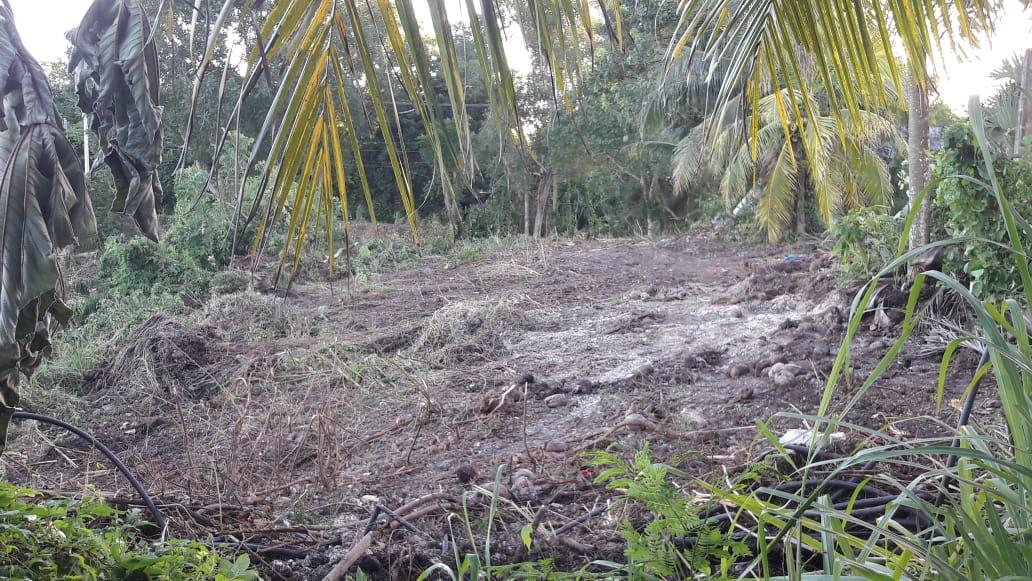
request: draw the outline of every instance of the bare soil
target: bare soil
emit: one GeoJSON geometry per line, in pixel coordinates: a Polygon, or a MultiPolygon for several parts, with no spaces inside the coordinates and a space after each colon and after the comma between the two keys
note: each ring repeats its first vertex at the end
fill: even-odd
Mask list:
{"type": "MultiPolygon", "coordinates": [[[[492,486],[497,467],[503,466],[503,501],[493,537],[495,563],[551,556],[560,567],[576,568],[596,558],[620,559],[623,546],[617,533],[624,512],[604,513],[552,544],[544,537],[528,555],[518,533],[531,519],[551,531],[610,501],[614,495],[592,484],[580,452],[605,449],[629,455],[649,441],[657,459],[694,451],[679,467],[703,479],[715,479],[770,447],[757,432],[756,420],[767,420],[776,433],[805,426],[803,421],[773,416],[780,412],[815,413],[848,316],[850,290],[839,290],[829,257],[806,249],[732,244],[697,234],[660,240],[573,240],[487,244],[482,258],[431,257],[363,284],[303,283],[284,293],[250,291],[216,298],[190,318],[155,317],[143,324],[98,368],[85,373],[81,406],[85,427],[116,451],[162,504],[178,535],[248,546],[271,579],[320,579],[363,534],[376,504],[403,511],[420,534],[378,523],[370,553],[358,563],[372,577],[407,579],[441,558],[439,542],[458,526],[462,494],[492,486]]],[[[952,422],[975,361],[969,357],[955,365],[941,411],[934,405],[939,360],[917,341],[858,403],[848,420],[903,437],[937,430],[933,419],[952,422]]],[[[3,465],[7,478],[75,495],[92,485],[116,503],[134,504],[132,489],[94,452],[58,434],[21,426],[3,465]]],[[[853,349],[854,368],[834,401],[845,402],[888,348],[891,337],[867,324],[853,349]]],[[[993,423],[999,414],[997,401],[987,396],[976,407],[975,421],[993,423]]],[[[486,496],[468,495],[474,526],[483,527],[486,496]]],[[[846,449],[862,440],[860,433],[847,430],[846,449]]]]}

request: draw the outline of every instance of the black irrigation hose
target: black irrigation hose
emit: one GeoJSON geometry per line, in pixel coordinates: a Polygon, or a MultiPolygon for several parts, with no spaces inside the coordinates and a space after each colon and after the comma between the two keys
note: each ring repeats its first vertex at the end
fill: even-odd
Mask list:
{"type": "MultiPolygon", "coordinates": [[[[839,460],[844,458],[843,455],[823,450],[819,450],[813,453],[812,456],[815,460],[821,461],[832,460],[839,460]]],[[[795,452],[804,457],[810,457],[811,455],[811,450],[808,446],[801,444],[782,444],[783,448],[790,451],[795,452]]]]}
{"type": "Polygon", "coordinates": [[[75,426],[61,420],[40,414],[20,410],[14,412],[13,419],[28,419],[62,428],[74,434],[97,449],[122,473],[139,495],[150,512],[157,526],[163,535],[167,528],[167,522],[143,486],[112,451],[90,434],[75,426]]]}
{"type": "MultiPolygon", "coordinates": [[[[831,497],[838,502],[831,505],[832,509],[841,511],[849,509],[851,516],[862,519],[884,515],[887,504],[902,497],[897,494],[892,494],[870,484],[865,484],[862,489],[874,493],[873,497],[860,498],[854,501],[839,501],[840,495],[853,492],[860,483],[859,476],[848,480],[830,479],[815,479],[787,482],[774,487],[773,491],[802,493],[807,488],[819,489],[829,488],[833,490],[831,497]]],[[[920,529],[932,524],[928,516],[910,507],[901,507],[902,518],[893,518],[895,522],[909,529],[920,529]]],[[[807,446],[799,444],[784,444],[785,449],[819,461],[844,459],[843,455],[823,450],[813,451],[807,446]]],[[[958,422],[958,429],[968,424],[984,375],[975,381],[964,403],[958,422]]],[[[699,515],[704,522],[719,524],[730,522],[734,517],[726,507],[718,506],[699,515]]],[[[935,506],[940,506],[945,499],[946,491],[942,487],[932,501],[935,506]]],[[[982,353],[975,374],[989,361],[989,352],[987,347],[982,353]]],[[[860,465],[862,471],[871,471],[878,462],[873,460],[860,465]]],[[[958,460],[957,454],[950,454],[947,463],[947,468],[953,468],[958,460]]],[[[820,516],[820,511],[812,510],[804,513],[807,518],[820,516]]],[[[955,438],[951,444],[953,448],[959,447],[961,438],[955,438]]],[[[686,537],[683,541],[691,542],[692,537],[686,537]]]]}
{"type": "MultiPolygon", "coordinates": [[[[970,391],[965,401],[958,420],[958,429],[968,424],[981,383],[985,376],[983,375],[975,380],[970,391]]],[[[982,353],[975,371],[976,376],[982,367],[988,363],[990,353],[987,344],[982,353]]],[[[946,482],[939,491],[935,498],[934,502],[935,506],[940,506],[945,499],[946,493],[946,482]]],[[[947,470],[954,468],[959,458],[956,454],[951,454],[947,460],[947,470]]],[[[958,448],[961,442],[959,437],[953,440],[951,444],[951,448],[958,448]]]]}

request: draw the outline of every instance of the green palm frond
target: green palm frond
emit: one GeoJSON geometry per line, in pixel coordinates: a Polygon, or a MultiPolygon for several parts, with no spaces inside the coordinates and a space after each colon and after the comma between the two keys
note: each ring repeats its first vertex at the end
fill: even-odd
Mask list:
{"type": "Polygon", "coordinates": [[[779,240],[783,236],[795,213],[797,196],[802,195],[799,191],[799,167],[796,155],[793,154],[792,149],[786,145],[780,149],[761,197],[757,206],[756,214],[759,224],[767,233],[771,241],[779,240]]]}
{"type": "MultiPolygon", "coordinates": [[[[379,129],[410,229],[418,242],[417,216],[408,155],[399,128],[398,94],[414,105],[435,158],[436,172],[448,205],[471,183],[473,174],[472,133],[465,102],[466,81],[460,68],[451,24],[455,11],[464,9],[499,140],[500,150],[512,143],[529,148],[505,46],[502,17],[494,0],[427,1],[434,46],[428,46],[412,0],[280,0],[266,4],[265,22],[257,36],[266,42],[251,49],[241,96],[226,127],[239,115],[259,74],[272,61],[285,63],[278,88],[243,174],[260,176],[256,198],[245,208],[243,187],[237,194],[237,213],[242,223],[234,226],[236,236],[247,222],[258,220],[258,235],[254,247],[257,259],[274,224],[287,223],[289,241],[280,257],[281,268],[291,259],[296,267],[303,242],[317,228],[326,228],[326,240],[332,240],[332,222],[319,212],[347,208],[346,173],[353,166],[373,215],[370,193],[356,139],[354,94],[371,102],[372,124],[379,129]],[[430,64],[435,50],[444,92],[438,95],[430,64]],[[441,102],[447,102],[451,115],[442,110],[441,102]]],[[[600,8],[618,41],[622,31],[618,0],[533,0],[518,12],[525,37],[533,38],[541,60],[550,69],[556,105],[572,106],[583,40],[594,46],[591,11],[600,8]]],[[[226,0],[206,46],[215,46],[223,36],[237,0],[226,0]]],[[[210,49],[202,60],[194,86],[199,87],[211,57],[210,49]]],[[[254,9],[253,0],[242,7],[244,13],[254,9]]],[[[228,128],[217,141],[220,148],[228,133],[228,128]]],[[[347,230],[347,211],[342,214],[347,230]]]]}
{"type": "Polygon", "coordinates": [[[804,150],[809,153],[806,158],[807,173],[816,203],[818,215],[824,224],[830,224],[835,214],[842,211],[842,193],[846,180],[840,171],[841,167],[833,162],[832,156],[836,143],[838,125],[832,118],[818,117],[815,122],[809,123],[801,133],[801,138],[805,143],[804,150]]]}
{"type": "Polygon", "coordinates": [[[753,115],[757,114],[761,95],[787,88],[794,97],[789,108],[795,125],[814,122],[818,114],[811,106],[809,72],[825,87],[839,88],[826,93],[830,108],[837,117],[842,110],[856,119],[862,109],[887,110],[899,104],[903,83],[902,72],[892,59],[883,58],[893,53],[894,39],[898,39],[912,71],[922,84],[928,76],[927,55],[940,51],[941,39],[976,43],[978,31],[989,29],[998,3],[994,0],[971,0],[967,2],[947,2],[940,0],[858,0],[851,2],[760,0],[681,0],[682,18],[677,39],[672,45],[668,59],[674,61],[685,51],[693,58],[725,62],[728,73],[720,84],[715,109],[735,96],[743,86],[753,115]],[[805,63],[799,54],[811,55],[812,63],[805,63]]]}

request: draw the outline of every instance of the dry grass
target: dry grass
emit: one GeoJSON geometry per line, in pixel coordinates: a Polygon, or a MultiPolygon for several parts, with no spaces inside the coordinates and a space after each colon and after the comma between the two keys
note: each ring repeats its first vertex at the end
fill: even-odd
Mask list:
{"type": "Polygon", "coordinates": [[[480,359],[491,361],[510,352],[506,342],[507,337],[517,332],[531,330],[534,324],[525,312],[534,304],[526,295],[511,295],[496,301],[457,301],[438,309],[425,324],[410,348],[410,352],[434,365],[446,365],[480,359]]]}
{"type": "Polygon", "coordinates": [[[204,323],[215,328],[228,337],[238,337],[253,340],[309,337],[317,334],[317,314],[281,297],[249,291],[214,297],[205,308],[204,323]]]}

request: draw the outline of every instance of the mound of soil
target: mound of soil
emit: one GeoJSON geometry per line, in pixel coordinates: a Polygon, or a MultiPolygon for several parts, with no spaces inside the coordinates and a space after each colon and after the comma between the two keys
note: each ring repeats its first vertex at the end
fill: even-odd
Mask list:
{"type": "Polygon", "coordinates": [[[215,339],[212,328],[205,326],[188,328],[176,320],[159,314],[152,317],[133,330],[122,345],[108,360],[85,375],[93,390],[117,390],[127,393],[163,393],[175,397],[186,397],[196,399],[206,397],[219,386],[213,367],[219,356],[211,350],[215,339]]]}

